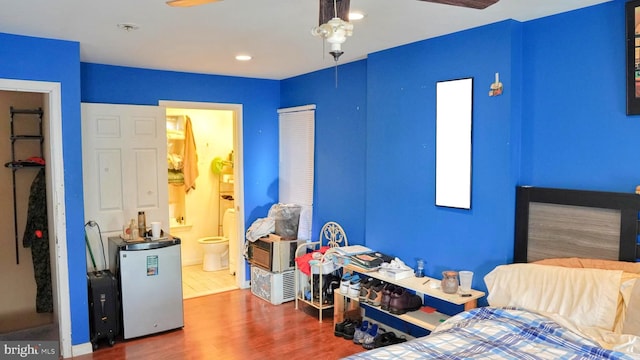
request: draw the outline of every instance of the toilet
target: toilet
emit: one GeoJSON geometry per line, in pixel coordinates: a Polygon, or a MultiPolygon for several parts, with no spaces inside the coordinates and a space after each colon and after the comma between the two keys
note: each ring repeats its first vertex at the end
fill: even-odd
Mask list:
{"type": "Polygon", "coordinates": [[[235,211],[232,207],[231,209],[226,210],[223,216],[222,228],[223,236],[206,237],[198,240],[198,242],[202,245],[204,253],[203,262],[203,271],[215,271],[230,268],[229,263],[230,263],[229,258],[230,239],[232,239],[233,232],[235,232],[235,211]]]}

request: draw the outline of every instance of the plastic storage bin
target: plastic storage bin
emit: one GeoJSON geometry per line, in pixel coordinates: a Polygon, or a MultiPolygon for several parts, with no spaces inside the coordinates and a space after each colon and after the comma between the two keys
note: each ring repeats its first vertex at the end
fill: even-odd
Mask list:
{"type": "Polygon", "coordinates": [[[290,204],[279,204],[274,208],[275,230],[275,234],[279,235],[283,239],[290,240],[297,239],[300,215],[302,207],[300,205],[290,204]]]}

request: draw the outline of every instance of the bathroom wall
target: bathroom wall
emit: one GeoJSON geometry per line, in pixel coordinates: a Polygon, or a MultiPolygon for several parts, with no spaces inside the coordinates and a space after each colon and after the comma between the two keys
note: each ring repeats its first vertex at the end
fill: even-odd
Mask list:
{"type": "MultiPolygon", "coordinates": [[[[26,169],[16,171],[16,213],[17,217],[19,264],[16,264],[13,201],[13,192],[12,171],[3,165],[11,160],[10,121],[10,107],[22,109],[33,109],[43,106],[43,95],[39,93],[0,91],[0,162],[3,166],[0,170],[0,206],[3,210],[4,216],[0,216],[0,231],[5,235],[0,238],[0,288],[5,289],[0,296],[0,323],[4,322],[5,317],[17,314],[35,313],[35,307],[36,287],[30,249],[22,247],[22,240],[26,222],[30,186],[37,173],[37,169],[26,169]]],[[[22,159],[39,154],[39,145],[37,141],[24,141],[15,143],[16,159],[22,159]]],[[[15,121],[16,132],[23,134],[37,132],[37,121],[25,120],[27,121],[15,121]],[[21,123],[29,126],[28,131],[24,127],[20,127],[21,123]]]]}
{"type": "Polygon", "coordinates": [[[185,195],[185,225],[170,228],[170,234],[182,238],[182,258],[183,266],[202,263],[202,250],[197,241],[199,238],[218,235],[220,214],[219,209],[219,201],[222,201],[222,211],[233,204],[229,201],[221,200],[219,194],[218,175],[211,170],[211,162],[216,156],[225,159],[233,148],[233,112],[228,110],[178,109],[167,109],[167,115],[187,115],[191,120],[198,158],[198,169],[199,175],[196,181],[196,187],[185,195]]]}

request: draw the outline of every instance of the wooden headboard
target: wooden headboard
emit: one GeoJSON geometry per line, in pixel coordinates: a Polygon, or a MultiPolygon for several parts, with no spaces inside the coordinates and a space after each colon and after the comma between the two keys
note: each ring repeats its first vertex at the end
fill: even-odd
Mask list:
{"type": "Polygon", "coordinates": [[[640,196],[636,194],[532,187],[517,187],[516,194],[515,241],[514,252],[514,262],[531,262],[546,258],[563,257],[571,257],[594,258],[635,262],[640,256],[640,246],[638,242],[638,216],[640,212],[640,196]]]}

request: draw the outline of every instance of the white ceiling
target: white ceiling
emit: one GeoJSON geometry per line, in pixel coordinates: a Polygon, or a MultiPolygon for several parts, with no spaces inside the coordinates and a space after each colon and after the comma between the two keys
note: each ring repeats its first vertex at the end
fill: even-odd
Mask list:
{"type": "MultiPolygon", "coordinates": [[[[173,8],[166,5],[164,0],[0,0],[0,32],[80,42],[80,60],[86,62],[157,69],[271,79],[282,79],[333,66],[334,62],[322,40],[311,35],[310,30],[318,23],[319,0],[229,0],[188,8],[173,8]],[[135,31],[127,32],[116,27],[120,23],[132,23],[141,27],[135,31]],[[253,55],[251,62],[238,62],[233,58],[240,53],[253,55]]],[[[338,63],[345,63],[365,58],[367,54],[405,44],[507,19],[524,21],[605,2],[611,0],[502,0],[483,11],[413,0],[351,0],[351,9],[366,13],[366,18],[354,23],[354,34],[341,46],[344,53],[338,63]]]]}

